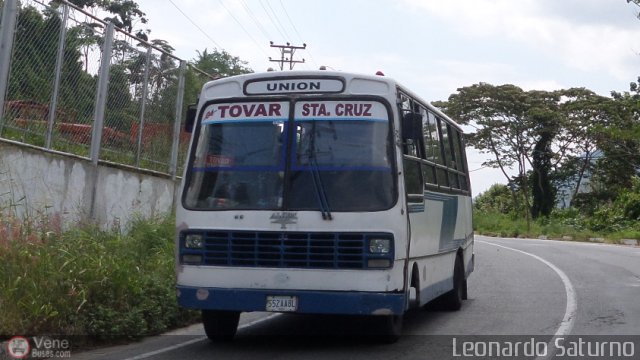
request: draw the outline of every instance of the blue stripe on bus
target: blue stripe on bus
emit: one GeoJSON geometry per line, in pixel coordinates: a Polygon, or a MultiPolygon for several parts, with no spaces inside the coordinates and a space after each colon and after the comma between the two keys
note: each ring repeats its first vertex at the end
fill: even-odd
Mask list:
{"type": "Polygon", "coordinates": [[[244,122],[266,122],[270,123],[279,122],[283,122],[287,121],[287,118],[235,118],[231,119],[225,119],[207,120],[202,122],[203,125],[216,124],[226,123],[227,124],[231,123],[244,122]]]}
{"type": "Polygon", "coordinates": [[[454,238],[454,234],[456,226],[458,210],[458,198],[454,196],[449,199],[443,202],[443,208],[441,228],[440,245],[440,249],[449,248],[452,246],[455,241],[454,238]]]}
{"type": "Polygon", "coordinates": [[[187,308],[238,311],[246,312],[251,311],[265,311],[266,301],[267,296],[296,296],[298,300],[298,308],[296,313],[320,314],[338,314],[371,315],[375,312],[380,313],[402,315],[405,309],[406,298],[404,293],[387,293],[344,291],[318,291],[284,290],[243,289],[205,288],[177,286],[179,292],[178,301],[179,305],[187,308]]]}
{"type": "Polygon", "coordinates": [[[303,166],[296,165],[292,166],[292,171],[311,171],[316,169],[319,171],[391,171],[391,167],[375,166],[319,166],[315,167],[309,166],[303,166]]]}
{"type": "Polygon", "coordinates": [[[284,168],[281,166],[220,166],[216,167],[195,167],[191,169],[195,172],[201,172],[222,171],[280,171],[284,171],[284,168]]]}
{"type": "Polygon", "coordinates": [[[309,121],[359,121],[380,122],[388,122],[388,119],[380,118],[370,118],[358,117],[350,118],[330,117],[317,117],[313,118],[296,118],[293,120],[298,122],[309,121]]]}
{"type": "Polygon", "coordinates": [[[425,192],[424,194],[424,198],[428,200],[441,201],[448,201],[452,199],[452,198],[456,198],[455,196],[439,194],[431,192],[425,192]]]}
{"type": "MultiPolygon", "coordinates": [[[[218,166],[216,167],[197,167],[191,168],[195,172],[225,171],[284,171],[283,166],[218,166]]],[[[318,166],[317,171],[389,171],[392,169],[388,167],[360,166],[318,166]]],[[[310,166],[295,166],[291,168],[294,171],[310,171],[315,170],[310,166]]]]}

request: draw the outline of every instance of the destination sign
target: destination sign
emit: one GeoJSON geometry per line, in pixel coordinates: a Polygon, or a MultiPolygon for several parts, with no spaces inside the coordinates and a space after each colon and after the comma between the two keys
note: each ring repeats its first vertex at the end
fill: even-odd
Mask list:
{"type": "Polygon", "coordinates": [[[253,121],[257,120],[272,121],[285,121],[289,115],[289,102],[242,102],[240,103],[223,103],[210,105],[205,108],[202,122],[204,125],[214,123],[229,121],[253,121]]]}
{"type": "Polygon", "coordinates": [[[286,79],[268,79],[252,81],[245,84],[245,94],[250,95],[278,94],[301,93],[338,93],[344,91],[344,82],[338,79],[318,78],[306,78],[294,79],[288,78],[286,79]]]}
{"type": "Polygon", "coordinates": [[[378,121],[387,121],[388,116],[386,107],[381,103],[373,101],[304,101],[296,103],[295,116],[296,120],[323,119],[333,119],[338,120],[342,119],[346,120],[351,119],[378,121]]]}

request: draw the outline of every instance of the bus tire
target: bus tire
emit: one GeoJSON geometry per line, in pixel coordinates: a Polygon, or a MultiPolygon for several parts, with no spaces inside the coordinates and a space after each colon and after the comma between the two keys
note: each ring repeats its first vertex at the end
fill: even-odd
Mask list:
{"type": "Polygon", "coordinates": [[[455,261],[453,278],[454,288],[443,296],[445,310],[454,311],[460,310],[462,305],[462,301],[466,298],[466,283],[464,275],[464,270],[460,256],[457,256],[455,261]]]}
{"type": "Polygon", "coordinates": [[[227,342],[232,340],[236,333],[239,321],[240,312],[234,311],[204,310],[202,310],[202,320],[207,337],[212,341],[217,342],[227,342]]]}
{"type": "Polygon", "coordinates": [[[400,337],[402,333],[403,323],[403,315],[387,315],[383,316],[375,316],[378,321],[378,334],[377,339],[382,343],[391,344],[396,342],[400,337]]]}

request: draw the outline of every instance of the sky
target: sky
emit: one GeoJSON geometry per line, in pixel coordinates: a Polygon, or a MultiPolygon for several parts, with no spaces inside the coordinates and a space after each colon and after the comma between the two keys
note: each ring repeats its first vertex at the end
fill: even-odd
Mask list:
{"type": "MultiPolygon", "coordinates": [[[[584,87],[602,95],[628,90],[629,84],[640,76],[640,20],[636,17],[640,9],[624,0],[288,0],[136,0],[149,21],[145,26],[152,30],[148,38],[167,40],[175,49],[175,55],[190,61],[205,49],[224,50],[246,62],[257,73],[279,65],[268,60],[280,58],[279,49],[269,47],[270,40],[277,44],[307,45],[307,49],[296,51],[295,59],[305,59],[305,63],[295,65],[296,70],[318,69],[322,65],[334,70],[370,74],[380,71],[400,82],[427,101],[445,100],[459,88],[483,82],[495,85],[513,84],[527,90],[552,90],[574,87],[584,87]]],[[[474,197],[494,184],[507,182],[499,170],[481,167],[487,156],[469,148],[467,152],[474,197]]]]}

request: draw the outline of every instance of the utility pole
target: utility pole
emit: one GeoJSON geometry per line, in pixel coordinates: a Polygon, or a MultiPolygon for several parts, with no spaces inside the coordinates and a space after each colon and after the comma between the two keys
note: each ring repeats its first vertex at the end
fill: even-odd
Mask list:
{"type": "Polygon", "coordinates": [[[301,49],[306,49],[306,44],[303,44],[303,46],[296,46],[292,45],[288,42],[284,45],[275,45],[271,40],[270,46],[275,48],[279,48],[281,53],[281,57],[279,60],[275,60],[269,57],[269,61],[274,62],[278,62],[280,67],[280,71],[284,69],[284,64],[288,62],[289,64],[289,70],[292,70],[296,63],[305,63],[305,59],[299,60],[294,60],[293,57],[296,50],[301,49]]]}

